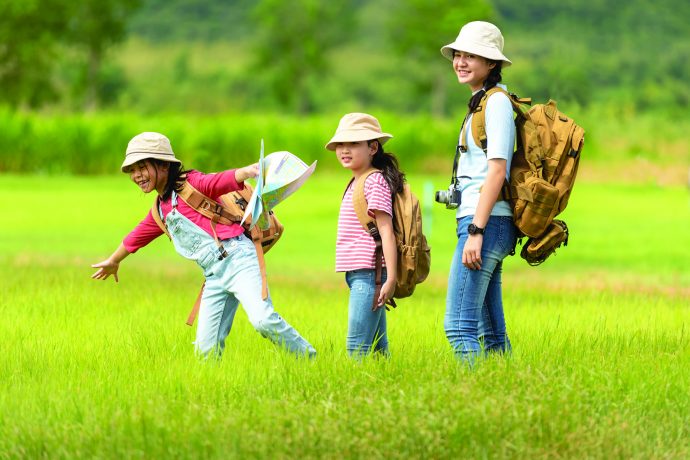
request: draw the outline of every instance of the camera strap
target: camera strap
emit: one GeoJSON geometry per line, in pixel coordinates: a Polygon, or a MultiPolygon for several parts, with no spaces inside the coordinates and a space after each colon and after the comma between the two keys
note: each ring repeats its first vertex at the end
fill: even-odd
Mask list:
{"type": "Polygon", "coordinates": [[[455,151],[451,181],[451,184],[456,185],[458,182],[457,173],[459,161],[460,156],[463,151],[463,143],[461,138],[464,133],[464,128],[467,121],[472,112],[468,111],[462,122],[459,136],[455,151]]]}

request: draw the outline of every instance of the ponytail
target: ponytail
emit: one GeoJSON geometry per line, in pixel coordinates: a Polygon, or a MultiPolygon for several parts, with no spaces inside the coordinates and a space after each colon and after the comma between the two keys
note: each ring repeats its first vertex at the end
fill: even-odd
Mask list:
{"type": "Polygon", "coordinates": [[[486,92],[494,87],[503,80],[501,74],[503,61],[496,61],[488,60],[489,63],[493,63],[496,65],[490,70],[489,74],[484,82],[482,89],[472,96],[468,104],[470,113],[475,112],[486,92]]]}
{"type": "MultiPolygon", "coordinates": [[[[398,160],[393,154],[385,152],[380,141],[377,140],[378,148],[372,160],[372,166],[381,171],[389,186],[393,195],[402,192],[403,190],[405,179],[405,175],[399,168],[398,160]]],[[[370,146],[373,141],[369,141],[370,146]]]]}
{"type": "MultiPolygon", "coordinates": [[[[181,189],[186,179],[186,174],[190,171],[184,169],[184,167],[181,163],[171,162],[167,162],[169,165],[168,176],[163,195],[161,197],[162,200],[167,200],[171,196],[173,191],[179,192],[181,189]]],[[[152,159],[150,161],[160,164],[161,163],[166,163],[164,160],[152,159]]]]}

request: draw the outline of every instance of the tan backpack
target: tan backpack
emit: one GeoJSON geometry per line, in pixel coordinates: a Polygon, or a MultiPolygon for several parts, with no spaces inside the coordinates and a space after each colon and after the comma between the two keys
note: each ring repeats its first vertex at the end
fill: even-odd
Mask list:
{"type": "MultiPolygon", "coordinates": [[[[569,233],[565,222],[554,219],[567,205],[574,183],[584,142],[584,129],[576,124],[573,119],[558,111],[555,101],[551,100],[545,104],[537,104],[529,108],[532,99],[524,99],[508,93],[498,86],[488,90],[473,114],[471,124],[473,139],[486,153],[487,141],[485,126],[485,111],[488,98],[497,91],[508,95],[516,115],[516,149],[513,156],[510,173],[510,181],[504,184],[498,199],[510,201],[513,207],[515,225],[527,239],[520,255],[532,265],[539,265],[562,244],[567,245],[569,233]]],[[[467,151],[463,126],[460,150],[467,151]]]]}
{"type": "MultiPolygon", "coordinates": [[[[396,241],[398,258],[396,269],[397,281],[393,297],[386,302],[393,307],[397,306],[393,298],[403,298],[412,295],[417,285],[427,278],[430,268],[430,248],[422,231],[422,216],[419,202],[417,198],[411,191],[408,184],[405,183],[403,191],[393,195],[393,228],[396,241]]],[[[376,288],[373,304],[375,307],[382,285],[382,266],[383,254],[382,241],[375,220],[368,214],[364,188],[366,179],[372,174],[380,171],[376,169],[370,169],[361,176],[356,183],[353,190],[353,205],[358,218],[363,227],[374,239],[376,246],[375,256],[376,288]]]]}
{"type": "MultiPolygon", "coordinates": [[[[222,204],[206,196],[186,181],[177,195],[198,212],[211,220],[211,226],[216,243],[221,253],[226,253],[215,231],[216,224],[220,223],[227,225],[241,222],[244,212],[253,192],[253,188],[245,182],[244,189],[227,193],[220,197],[222,204]]],[[[258,225],[249,230],[253,216],[248,218],[244,223],[245,235],[253,241],[256,251],[262,277],[262,296],[265,300],[268,296],[267,281],[264,254],[268,252],[281,237],[284,229],[272,211],[269,214],[269,228],[262,230],[258,225]]],[[[159,203],[160,197],[157,197],[151,209],[152,216],[158,225],[166,234],[170,238],[167,228],[161,217],[159,210],[159,203]]],[[[201,297],[203,290],[203,285],[187,321],[187,325],[192,325],[199,310],[201,297]]]]}

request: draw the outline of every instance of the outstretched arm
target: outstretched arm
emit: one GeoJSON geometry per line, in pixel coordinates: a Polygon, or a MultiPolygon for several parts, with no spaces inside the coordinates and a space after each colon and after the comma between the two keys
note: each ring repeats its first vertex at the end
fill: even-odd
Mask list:
{"type": "Polygon", "coordinates": [[[257,177],[259,173],[259,167],[258,163],[254,163],[240,168],[232,169],[210,174],[196,173],[187,175],[187,180],[199,191],[208,197],[216,199],[227,193],[243,189],[245,180],[257,177]]]}
{"type": "Polygon", "coordinates": [[[257,177],[259,174],[259,163],[255,163],[235,170],[235,178],[236,182],[243,182],[248,179],[257,177]]]}
{"type": "Polygon", "coordinates": [[[118,282],[118,271],[120,262],[130,254],[125,248],[123,244],[121,243],[114,253],[107,259],[101,262],[92,265],[93,268],[98,268],[98,271],[91,276],[92,279],[100,279],[105,280],[111,275],[113,275],[116,282],[118,282]]]}

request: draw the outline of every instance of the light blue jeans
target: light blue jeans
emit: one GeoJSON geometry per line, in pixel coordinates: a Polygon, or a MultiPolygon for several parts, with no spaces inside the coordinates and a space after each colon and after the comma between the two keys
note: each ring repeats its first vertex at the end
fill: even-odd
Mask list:
{"type": "Polygon", "coordinates": [[[482,265],[481,270],[471,270],[462,265],[462,253],[468,237],[467,227],[472,221],[473,216],[467,216],[458,220],[457,233],[458,241],[451,265],[446,305],[446,311],[444,324],[446,335],[453,349],[460,358],[472,364],[481,353],[482,349],[479,339],[483,338],[484,350],[488,352],[509,352],[511,347],[507,334],[503,309],[501,283],[502,261],[514,248],[518,232],[511,217],[491,216],[485,228],[481,253],[482,265]]]}
{"type": "MultiPolygon", "coordinates": [[[[204,272],[205,281],[198,318],[195,346],[197,353],[204,357],[213,356],[220,357],[225,347],[225,341],[231,329],[238,304],[241,303],[252,325],[260,334],[289,351],[298,355],[314,356],[317,352],[306,340],[275,311],[270,296],[266,300],[262,299],[262,280],[255,247],[251,240],[243,235],[221,241],[228,255],[221,259],[219,250],[213,238],[174,209],[166,217],[166,222],[176,249],[182,256],[197,262],[204,272]]],[[[173,204],[176,204],[176,196],[173,196],[173,204]]]]}
{"type": "MultiPolygon", "coordinates": [[[[348,329],[346,347],[348,354],[353,357],[359,358],[372,352],[377,352],[388,356],[388,341],[386,323],[386,311],[385,307],[372,311],[375,289],[375,270],[367,269],[362,269],[346,272],[345,278],[350,290],[348,314],[348,329]]],[[[386,281],[386,271],[384,266],[382,277],[382,282],[386,281]]]]}

